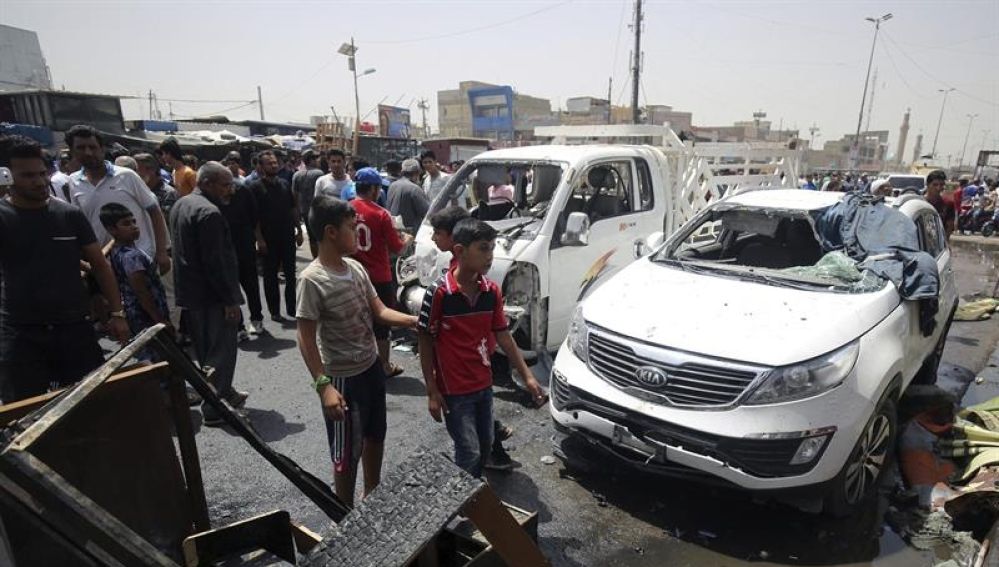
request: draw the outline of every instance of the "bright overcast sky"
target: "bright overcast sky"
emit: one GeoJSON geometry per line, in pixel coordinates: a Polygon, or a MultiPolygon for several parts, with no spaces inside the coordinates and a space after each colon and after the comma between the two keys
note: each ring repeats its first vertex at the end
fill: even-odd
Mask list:
{"type": "MultiPolygon", "coordinates": [[[[332,2],[172,0],[168,1],[0,0],[0,23],[37,31],[57,89],[144,96],[152,88],[161,99],[251,100],[261,85],[267,119],[306,121],[310,115],[328,114],[331,104],[341,116],[353,114],[353,93],[344,57],[335,49],[353,34],[358,46],[358,69],[377,68],[377,73],[360,79],[361,114],[374,123],[378,102],[412,107],[414,123],[421,119],[414,100],[425,96],[431,103],[429,120],[436,130],[436,92],[470,79],[511,85],[520,93],[550,98],[554,107],[572,96],[606,96],[608,77],[614,76],[614,103],[626,104],[633,0],[332,2]]],[[[910,157],[916,133],[925,134],[924,151],[929,151],[941,106],[940,88],[956,88],[947,101],[937,154],[957,159],[968,131],[968,114],[975,114],[967,155],[977,152],[987,129],[988,144],[999,150],[999,0],[814,1],[758,2],[750,0],[703,2],[645,2],[643,103],[664,104],[693,113],[695,126],[726,125],[762,109],[774,123],[805,130],[814,123],[821,141],[854,132],[874,26],[863,19],[891,12],[895,17],[883,25],[874,60],[877,78],[870,129],[890,129],[892,153],[905,108],[912,107],[912,128],[906,153],[910,157]]],[[[238,103],[174,103],[172,111],[180,117],[225,112],[232,118],[257,118],[255,105],[231,111],[238,103]]],[[[126,100],[122,104],[128,119],[146,115],[147,102],[126,100]]]]}

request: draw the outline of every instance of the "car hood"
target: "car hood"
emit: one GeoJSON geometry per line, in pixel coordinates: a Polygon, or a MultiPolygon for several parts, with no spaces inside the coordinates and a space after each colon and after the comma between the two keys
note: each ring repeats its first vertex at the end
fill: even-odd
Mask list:
{"type": "Polygon", "coordinates": [[[854,294],[804,290],[719,276],[689,272],[643,259],[634,263],[593,292],[583,303],[583,317],[592,324],[635,339],[670,348],[731,360],[770,366],[793,364],[827,353],[863,335],[896,308],[901,301],[893,286],[887,285],[875,292],[854,294]]]}

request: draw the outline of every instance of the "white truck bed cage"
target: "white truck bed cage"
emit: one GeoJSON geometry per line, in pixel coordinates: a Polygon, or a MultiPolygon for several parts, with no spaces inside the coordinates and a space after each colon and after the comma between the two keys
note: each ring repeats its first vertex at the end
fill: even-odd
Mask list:
{"type": "Polygon", "coordinates": [[[535,127],[535,136],[552,138],[551,144],[621,143],[645,144],[667,148],[683,148],[684,144],[668,125],[648,125],[617,124],[613,125],[583,125],[535,127]]]}

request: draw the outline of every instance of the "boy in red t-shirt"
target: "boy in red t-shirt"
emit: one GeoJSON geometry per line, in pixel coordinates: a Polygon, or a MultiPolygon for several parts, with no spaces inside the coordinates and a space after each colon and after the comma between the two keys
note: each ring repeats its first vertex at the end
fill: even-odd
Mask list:
{"type": "Polygon", "coordinates": [[[496,231],[485,222],[469,218],[458,222],[451,234],[456,265],[427,290],[418,323],[420,359],[428,394],[428,408],[433,419],[439,422],[443,418],[455,446],[455,463],[474,477],[480,476],[492,446],[494,432],[490,357],[498,343],[508,355],[537,403],[543,402],[545,395],[521,355],[507,327],[502,295],[498,286],[484,276],[492,262],[496,231]]]}
{"type": "MultiPolygon", "coordinates": [[[[394,310],[396,303],[396,292],[390,260],[390,253],[399,253],[413,237],[407,234],[401,237],[395,227],[389,212],[375,202],[378,197],[382,181],[380,174],[373,168],[367,167],[357,170],[354,180],[356,191],[356,198],[351,202],[357,214],[357,250],[353,255],[366,269],[378,296],[386,307],[394,310]]],[[[374,322],[374,332],[378,350],[386,375],[390,377],[397,376],[403,372],[402,368],[390,362],[390,328],[374,322]]]]}

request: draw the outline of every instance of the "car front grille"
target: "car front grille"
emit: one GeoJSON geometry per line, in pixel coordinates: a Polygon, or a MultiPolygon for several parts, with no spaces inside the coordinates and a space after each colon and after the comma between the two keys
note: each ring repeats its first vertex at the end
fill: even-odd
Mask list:
{"type": "MultiPolygon", "coordinates": [[[[665,356],[657,356],[655,347],[642,347],[643,353],[636,352],[636,348],[614,335],[591,331],[589,335],[589,359],[592,369],[603,378],[618,387],[657,401],[680,407],[713,408],[727,407],[734,403],[757,377],[761,370],[730,367],[701,362],[691,355],[688,360],[682,360],[684,355],[673,361],[667,361],[665,356]],[[642,367],[653,367],[666,373],[665,385],[651,386],[640,381],[635,372],[642,367]]],[[[676,351],[668,351],[676,358],[676,351]]],[[[665,349],[661,349],[662,354],[666,353],[665,349]]]]}

